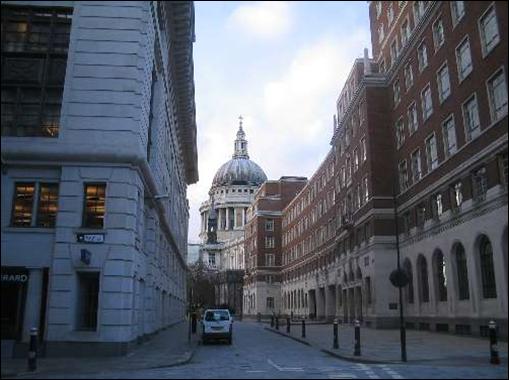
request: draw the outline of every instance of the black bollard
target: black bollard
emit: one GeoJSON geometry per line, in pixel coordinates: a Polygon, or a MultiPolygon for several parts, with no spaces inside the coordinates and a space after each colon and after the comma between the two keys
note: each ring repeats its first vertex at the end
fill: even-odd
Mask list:
{"type": "Polygon", "coordinates": [[[279,330],[279,317],[276,317],[275,321],[276,325],[276,329],[279,330]]]}
{"type": "Polygon", "coordinates": [[[338,323],[337,319],[335,319],[333,325],[333,349],[337,349],[339,348],[338,339],[338,323]]]}
{"type": "Polygon", "coordinates": [[[30,329],[30,341],[28,355],[28,370],[31,371],[35,371],[37,366],[36,359],[37,361],[37,343],[38,329],[34,327],[30,329]]]}
{"type": "Polygon", "coordinates": [[[497,342],[496,324],[493,320],[489,322],[489,326],[490,348],[490,363],[493,364],[500,364],[497,342]]]}
{"type": "Polygon", "coordinates": [[[291,326],[290,318],[287,318],[287,326],[286,331],[289,335],[290,331],[290,324],[291,326]]]}
{"type": "Polygon", "coordinates": [[[275,327],[274,326],[274,316],[271,316],[271,328],[275,327]]]}
{"type": "Polygon", "coordinates": [[[196,313],[192,313],[192,334],[196,334],[197,326],[197,318],[196,313]]]}
{"type": "Polygon", "coordinates": [[[257,322],[261,322],[261,313],[257,313],[257,322]]]}
{"type": "Polygon", "coordinates": [[[302,338],[305,338],[306,336],[306,332],[305,321],[303,318],[302,323],[302,338]]]}
{"type": "Polygon", "coordinates": [[[354,356],[359,356],[361,355],[360,338],[360,324],[359,320],[355,320],[355,341],[354,352],[354,356]]]}

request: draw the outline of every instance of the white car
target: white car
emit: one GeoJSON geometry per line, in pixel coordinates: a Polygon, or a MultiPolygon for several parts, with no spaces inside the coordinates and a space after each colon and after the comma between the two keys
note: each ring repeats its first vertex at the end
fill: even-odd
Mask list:
{"type": "Polygon", "coordinates": [[[225,339],[228,341],[228,345],[232,343],[232,328],[233,320],[228,309],[209,309],[204,312],[202,322],[202,342],[205,343],[212,339],[225,339]]]}

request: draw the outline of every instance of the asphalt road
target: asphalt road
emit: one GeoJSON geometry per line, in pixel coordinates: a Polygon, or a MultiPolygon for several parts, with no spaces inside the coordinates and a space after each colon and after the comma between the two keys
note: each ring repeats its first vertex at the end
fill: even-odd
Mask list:
{"type": "Polygon", "coordinates": [[[342,379],[363,378],[367,379],[440,378],[507,378],[507,367],[455,367],[415,365],[376,365],[347,362],[330,356],[318,350],[265,330],[259,324],[252,322],[235,322],[233,344],[215,343],[198,346],[193,358],[188,364],[176,367],[130,371],[102,372],[80,376],[71,374],[50,377],[54,378],[113,378],[121,379],[136,378],[183,378],[198,379],[203,378],[248,379],[252,378],[305,379],[313,378],[328,379],[342,379]]]}

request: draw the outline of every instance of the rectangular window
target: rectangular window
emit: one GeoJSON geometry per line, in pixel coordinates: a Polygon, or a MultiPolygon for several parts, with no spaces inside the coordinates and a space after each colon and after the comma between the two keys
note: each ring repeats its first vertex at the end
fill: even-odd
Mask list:
{"type": "Polygon", "coordinates": [[[424,15],[425,7],[424,1],[415,1],[413,5],[413,9],[414,15],[415,24],[416,26],[418,22],[422,17],[424,15]]]}
{"type": "Polygon", "coordinates": [[[379,44],[381,44],[385,36],[384,33],[384,26],[382,23],[379,27],[378,31],[379,35],[379,44]]]}
{"type": "Polygon", "coordinates": [[[422,72],[428,65],[428,61],[426,44],[423,42],[419,45],[418,50],[418,55],[419,71],[422,72]]]}
{"type": "Polygon", "coordinates": [[[433,135],[427,138],[426,141],[426,148],[427,160],[428,172],[430,172],[438,167],[438,162],[437,147],[436,138],[434,134],[433,135]]]}
{"type": "Polygon", "coordinates": [[[460,182],[456,182],[451,188],[451,193],[453,202],[452,203],[453,208],[452,206],[453,211],[458,211],[463,202],[463,196],[462,183],[460,182]]]}
{"type": "Polygon", "coordinates": [[[214,252],[209,252],[208,257],[208,262],[209,266],[215,267],[216,265],[216,256],[214,252]]]}
{"type": "Polygon", "coordinates": [[[272,297],[267,297],[266,301],[266,305],[267,309],[274,309],[274,298],[272,297]]]}
{"type": "Polygon", "coordinates": [[[428,84],[425,88],[421,93],[421,100],[423,116],[423,120],[425,121],[433,114],[432,98],[430,85],[428,84]]]}
{"type": "Polygon", "coordinates": [[[399,79],[398,81],[397,79],[393,85],[393,96],[394,106],[397,106],[400,102],[401,98],[400,89],[399,79]]]}
{"type": "Polygon", "coordinates": [[[275,266],[275,255],[273,254],[267,254],[265,255],[266,261],[266,263],[265,263],[267,267],[271,267],[275,266]]]}
{"type": "Polygon", "coordinates": [[[362,160],[363,162],[367,160],[367,156],[366,139],[364,138],[363,137],[361,141],[362,153],[362,160]]]}
{"type": "Polygon", "coordinates": [[[399,163],[399,176],[400,192],[401,192],[405,191],[408,187],[409,183],[408,182],[408,173],[407,162],[408,161],[404,160],[403,161],[399,163]]]}
{"type": "Polygon", "coordinates": [[[433,36],[435,51],[436,51],[443,45],[445,41],[444,30],[443,24],[441,19],[438,19],[433,25],[433,36]]]}
{"type": "Polygon", "coordinates": [[[265,248],[274,248],[274,237],[266,237],[265,240],[265,248]]]}
{"type": "Polygon", "coordinates": [[[479,202],[485,200],[488,186],[487,179],[486,168],[482,168],[477,170],[472,174],[473,192],[473,196],[475,201],[479,202]]]}
{"type": "Polygon", "coordinates": [[[437,73],[437,81],[439,96],[440,103],[443,103],[449,96],[451,92],[449,75],[448,68],[447,64],[444,64],[439,70],[437,73]]]}
{"type": "Polygon", "coordinates": [[[408,118],[408,124],[409,134],[411,135],[417,130],[418,126],[417,110],[415,101],[413,102],[408,109],[408,114],[407,112],[408,118]]]}
{"type": "Polygon", "coordinates": [[[389,5],[387,12],[388,25],[390,26],[393,23],[394,19],[394,10],[392,5],[389,5]]]}
{"type": "Polygon", "coordinates": [[[444,141],[445,157],[449,157],[454,154],[457,150],[457,146],[455,129],[455,125],[453,116],[451,115],[443,122],[442,126],[444,141]]]}
{"type": "Polygon", "coordinates": [[[467,138],[468,142],[476,137],[480,134],[480,124],[477,103],[476,95],[474,94],[462,105],[464,122],[467,138]]]}
{"type": "Polygon", "coordinates": [[[422,204],[417,207],[417,225],[419,228],[423,228],[425,224],[426,218],[426,208],[424,204],[422,204]]]}
{"type": "Polygon", "coordinates": [[[402,24],[401,31],[401,42],[402,46],[405,46],[408,41],[409,40],[411,31],[410,30],[409,23],[408,19],[402,24]]]}
{"type": "Polygon", "coordinates": [[[459,80],[461,82],[472,72],[473,68],[471,53],[469,40],[468,35],[456,49],[456,53],[457,65],[459,80]]]}
{"type": "Polygon", "coordinates": [[[404,126],[403,118],[400,118],[397,122],[395,127],[396,133],[396,137],[397,147],[398,149],[402,146],[405,141],[404,126]]]}
{"type": "Polygon", "coordinates": [[[354,172],[357,172],[359,169],[359,154],[358,149],[355,149],[354,152],[354,172]]]}
{"type": "Polygon", "coordinates": [[[77,330],[88,330],[95,331],[97,328],[98,300],[99,292],[99,272],[77,272],[78,280],[78,286],[77,309],[77,325],[76,323],[77,330]]]}
{"type": "Polygon", "coordinates": [[[71,25],[72,9],[61,7],[50,8],[13,6],[2,4],[2,38],[1,109],[1,136],[57,137],[59,132],[60,114],[67,62],[67,55],[71,25]]]}
{"type": "Polygon", "coordinates": [[[274,220],[272,219],[268,219],[267,221],[266,219],[265,226],[265,230],[268,231],[274,231],[274,220]]]}
{"type": "Polygon", "coordinates": [[[404,71],[405,83],[406,91],[408,91],[411,87],[412,86],[414,81],[412,67],[410,63],[408,63],[405,67],[404,71]]]}
{"type": "Polygon", "coordinates": [[[497,19],[494,5],[491,5],[488,9],[483,15],[479,21],[479,26],[481,38],[481,44],[483,55],[483,57],[490,53],[500,41],[500,37],[498,27],[497,19]]]}
{"type": "Polygon", "coordinates": [[[397,39],[396,39],[391,43],[390,52],[392,63],[393,66],[395,62],[398,57],[399,54],[398,50],[397,39]]]}
{"type": "Polygon", "coordinates": [[[369,276],[368,275],[365,279],[365,287],[366,301],[368,305],[371,305],[372,301],[371,292],[371,280],[369,276]]]}
{"type": "Polygon", "coordinates": [[[368,179],[366,176],[364,179],[364,203],[367,203],[369,199],[369,194],[368,179]]]}
{"type": "Polygon", "coordinates": [[[504,71],[501,67],[488,81],[487,83],[490,105],[492,123],[493,122],[497,121],[507,115],[508,109],[507,93],[507,89],[504,71]]]}
{"type": "Polygon", "coordinates": [[[465,1],[451,1],[451,14],[453,27],[456,26],[458,22],[462,19],[465,13],[464,2],[465,1]]]}
{"type": "Polygon", "coordinates": [[[83,227],[90,228],[98,228],[100,229],[104,227],[105,205],[105,196],[106,184],[85,184],[85,197],[83,217],[83,227]]]}
{"type": "Polygon", "coordinates": [[[58,183],[41,183],[39,187],[38,212],[37,210],[37,227],[50,228],[54,228],[55,226],[58,204],[58,193],[59,187],[58,183]]]}
{"type": "Polygon", "coordinates": [[[422,177],[421,162],[421,156],[420,149],[418,149],[412,153],[411,158],[413,181],[414,183],[418,182],[421,178],[422,177]]]}
{"type": "Polygon", "coordinates": [[[11,221],[12,226],[19,227],[30,227],[32,223],[33,204],[35,191],[35,183],[15,183],[15,192],[14,196],[12,216],[11,221]]]}
{"type": "Polygon", "coordinates": [[[436,194],[432,199],[432,206],[433,216],[435,220],[439,219],[443,213],[443,206],[442,195],[440,194],[436,194]]]}

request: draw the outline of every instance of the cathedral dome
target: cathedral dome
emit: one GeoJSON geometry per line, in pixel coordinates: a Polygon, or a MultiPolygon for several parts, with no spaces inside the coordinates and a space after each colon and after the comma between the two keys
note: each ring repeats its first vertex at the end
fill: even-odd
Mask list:
{"type": "Polygon", "coordinates": [[[212,188],[231,185],[260,185],[268,179],[261,167],[254,162],[250,160],[247,151],[247,141],[245,138],[245,134],[242,128],[242,121],[241,121],[235,142],[234,153],[232,159],[221,166],[214,176],[212,188]]]}

